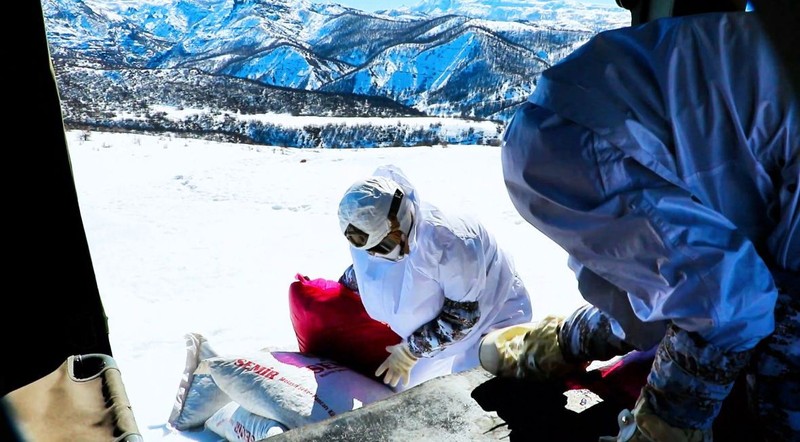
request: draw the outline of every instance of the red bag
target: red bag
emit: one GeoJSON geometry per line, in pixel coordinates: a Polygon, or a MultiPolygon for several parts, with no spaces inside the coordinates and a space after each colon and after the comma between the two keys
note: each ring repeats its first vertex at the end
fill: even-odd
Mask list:
{"type": "Polygon", "coordinates": [[[301,352],[332,359],[367,376],[374,377],[375,370],[388,357],[387,346],[399,343],[401,338],[386,325],[371,318],[364,308],[359,295],[336,281],[321,279],[310,280],[301,274],[296,274],[297,280],[290,285],[289,304],[291,319],[301,352]]]}
{"type": "Polygon", "coordinates": [[[619,358],[615,363],[598,368],[594,376],[589,375],[566,380],[567,386],[571,389],[587,388],[606,400],[611,400],[629,409],[633,408],[642,388],[646,383],[655,354],[655,348],[648,351],[633,351],[619,358]]]}

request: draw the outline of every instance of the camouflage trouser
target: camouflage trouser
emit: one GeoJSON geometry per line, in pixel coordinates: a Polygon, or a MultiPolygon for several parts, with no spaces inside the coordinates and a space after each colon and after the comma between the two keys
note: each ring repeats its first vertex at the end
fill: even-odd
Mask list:
{"type": "Polygon", "coordinates": [[[746,369],[749,405],[757,420],[765,441],[800,441],[800,294],[789,295],[784,293],[779,296],[775,312],[776,327],[774,332],[758,345],[749,365],[746,369]]]}

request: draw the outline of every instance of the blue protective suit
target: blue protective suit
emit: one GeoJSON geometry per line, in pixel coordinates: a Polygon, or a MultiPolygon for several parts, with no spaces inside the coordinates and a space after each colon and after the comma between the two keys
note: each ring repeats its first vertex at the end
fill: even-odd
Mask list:
{"type": "MultiPolygon", "coordinates": [[[[797,97],[789,90],[775,54],[754,12],[708,14],[659,20],[644,25],[603,32],[543,74],[533,95],[518,111],[506,131],[502,153],[504,177],[510,197],[521,216],[568,251],[584,297],[600,311],[611,316],[614,335],[641,349],[661,342],[649,383],[652,403],[667,422],[683,428],[708,428],[756,345],[775,330],[775,309],[779,291],[792,312],[800,298],[800,116],[797,97]]],[[[800,368],[800,341],[795,333],[789,367],[800,368]]],[[[800,396],[794,396],[789,419],[798,432],[800,396]]],[[[788,321],[800,321],[797,314],[787,314],[788,321]]],[[[792,390],[798,392],[795,374],[792,390]]]]}

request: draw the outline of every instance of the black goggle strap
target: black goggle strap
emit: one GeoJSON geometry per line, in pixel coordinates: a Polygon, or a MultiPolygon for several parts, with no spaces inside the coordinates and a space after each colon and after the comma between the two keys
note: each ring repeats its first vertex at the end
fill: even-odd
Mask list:
{"type": "Polygon", "coordinates": [[[398,232],[400,228],[400,224],[397,217],[402,200],[404,196],[403,192],[399,188],[395,191],[388,215],[391,230],[387,236],[382,239],[380,243],[368,250],[368,252],[378,254],[389,254],[397,245],[402,243],[401,236],[391,234],[395,232],[398,232]]]}
{"type": "MultiPolygon", "coordinates": [[[[390,222],[391,232],[400,228],[399,222],[397,216],[404,195],[401,189],[397,188],[394,194],[387,217],[390,222]]],[[[345,235],[352,244],[357,247],[363,247],[367,242],[370,235],[350,223],[345,230],[345,235]]],[[[377,250],[379,254],[381,249],[387,246],[382,242],[370,249],[370,251],[377,250]]],[[[390,250],[383,253],[388,253],[390,250]]]]}
{"type": "Polygon", "coordinates": [[[391,231],[398,230],[400,227],[397,217],[404,194],[400,188],[397,188],[393,196],[392,202],[388,214],[388,218],[390,222],[391,227],[391,231]]]}

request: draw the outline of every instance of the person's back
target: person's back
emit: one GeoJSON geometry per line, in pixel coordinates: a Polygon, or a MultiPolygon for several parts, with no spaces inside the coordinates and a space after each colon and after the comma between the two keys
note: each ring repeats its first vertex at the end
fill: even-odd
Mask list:
{"type": "Polygon", "coordinates": [[[534,93],[518,112],[506,132],[502,156],[507,189],[520,215],[570,252],[584,298],[619,319],[631,340],[638,323],[670,323],[672,327],[660,345],[671,350],[658,353],[645,397],[677,428],[708,428],[737,374],[743,369],[758,342],[756,402],[773,420],[775,434],[800,431],[799,388],[782,374],[800,368],[796,317],[800,298],[800,118],[797,97],[790,92],[772,48],[755,13],[741,12],[706,14],[658,20],[642,25],[602,33],[544,73],[534,93]],[[776,366],[775,354],[787,355],[776,366]],[[777,320],[779,333],[771,335],[777,320]],[[779,388],[791,394],[775,394],[779,388]]]}
{"type": "MultiPolygon", "coordinates": [[[[658,233],[678,245],[651,246],[653,253],[671,255],[671,263],[660,270],[677,279],[683,267],[717,266],[716,276],[725,283],[725,290],[745,292],[758,284],[759,292],[741,293],[751,311],[771,309],[774,290],[769,286],[773,273],[788,275],[800,271],[800,214],[798,187],[800,176],[800,114],[796,98],[782,88],[781,73],[757,17],[752,12],[707,14],[661,20],[636,27],[602,33],[546,73],[528,102],[590,130],[599,140],[592,149],[600,169],[590,174],[576,174],[565,166],[537,167],[544,175],[564,174],[553,179],[574,192],[596,193],[597,182],[618,194],[599,197],[608,199],[606,213],[656,211],[666,217],[663,223],[678,226],[658,233]],[[696,248],[719,246],[742,254],[718,255],[703,263],[692,263],[703,251],[681,246],[686,238],[693,242],[705,237],[710,243],[696,248]],[[674,193],[673,200],[690,202],[681,207],[663,207],[666,195],[654,199],[636,189],[649,180],[674,193]],[[611,167],[619,162],[624,165],[636,163],[636,167],[611,167]],[[741,255],[761,261],[748,263],[741,255]]],[[[552,223],[539,222],[559,207],[532,204],[524,174],[548,157],[529,153],[529,129],[540,125],[525,120],[531,106],[521,110],[507,131],[503,154],[504,171],[509,193],[523,217],[568,249],[577,248],[576,258],[584,265],[604,258],[602,253],[590,257],[579,245],[587,237],[570,235],[552,223]]],[[[616,274],[606,278],[633,293],[646,293],[654,287],[669,287],[671,282],[652,280],[648,269],[644,273],[628,272],[631,278],[616,274]]],[[[762,336],[772,328],[771,319],[756,320],[751,316],[737,324],[743,329],[760,327],[762,336]]],[[[592,241],[613,249],[621,236],[598,231],[592,241]]],[[[645,257],[627,256],[633,262],[643,266],[645,257]]],[[[690,276],[685,289],[703,278],[690,276]]],[[[575,155],[562,148],[558,155],[575,155]]]]}
{"type": "Polygon", "coordinates": [[[774,265],[787,269],[800,269],[800,235],[797,231],[798,208],[797,189],[800,172],[800,116],[797,99],[785,87],[779,64],[756,15],[751,12],[715,13],[661,20],[634,28],[602,33],[566,59],[545,73],[530,101],[591,129],[664,179],[688,191],[701,202],[728,218],[746,237],[763,247],[761,253],[774,257],[774,265]]]}

